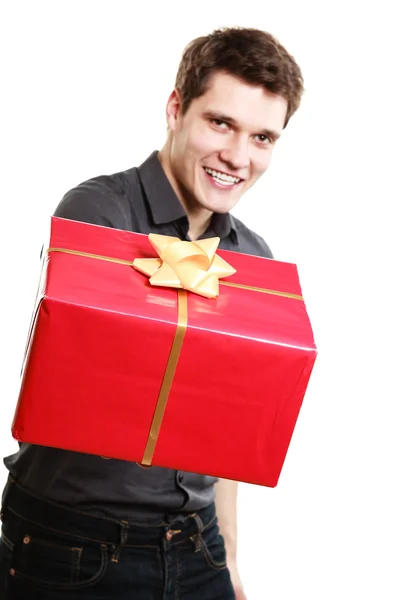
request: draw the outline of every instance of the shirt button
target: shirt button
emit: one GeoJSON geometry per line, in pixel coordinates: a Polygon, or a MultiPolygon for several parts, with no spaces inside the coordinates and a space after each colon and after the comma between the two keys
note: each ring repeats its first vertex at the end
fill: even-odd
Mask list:
{"type": "Polygon", "coordinates": [[[180,474],[178,476],[178,482],[181,483],[183,482],[183,476],[184,475],[180,474]]]}

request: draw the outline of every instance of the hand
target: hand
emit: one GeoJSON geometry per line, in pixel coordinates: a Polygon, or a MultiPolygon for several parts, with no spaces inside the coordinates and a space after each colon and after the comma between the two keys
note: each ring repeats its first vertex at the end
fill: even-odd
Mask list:
{"type": "Polygon", "coordinates": [[[235,594],[235,600],[247,600],[246,596],[245,596],[243,588],[242,587],[240,588],[234,588],[235,594]]]}
{"type": "Polygon", "coordinates": [[[233,586],[235,594],[235,600],[248,600],[244,592],[243,585],[240,578],[237,566],[236,561],[228,561],[228,568],[230,572],[231,579],[233,586]]]}

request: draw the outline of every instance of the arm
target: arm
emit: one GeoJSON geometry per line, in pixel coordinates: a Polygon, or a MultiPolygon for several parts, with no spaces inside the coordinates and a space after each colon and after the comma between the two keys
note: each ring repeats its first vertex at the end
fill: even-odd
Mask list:
{"type": "Polygon", "coordinates": [[[216,508],[221,534],[224,538],[227,556],[227,562],[236,596],[236,600],[246,600],[237,567],[237,500],[238,482],[224,479],[220,479],[216,484],[216,508]]]}

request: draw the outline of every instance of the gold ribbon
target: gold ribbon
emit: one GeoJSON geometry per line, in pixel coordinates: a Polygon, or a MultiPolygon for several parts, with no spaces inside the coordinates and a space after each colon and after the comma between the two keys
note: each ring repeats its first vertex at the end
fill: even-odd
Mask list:
{"type": "Polygon", "coordinates": [[[187,291],[178,289],[178,320],[174,340],[172,345],[163,380],[157,402],[142,462],[143,465],[147,466],[151,465],[153,456],[169,395],[179,358],[187,328],[188,319],[187,296],[187,291]]]}
{"type": "Polygon", "coordinates": [[[218,279],[229,276],[237,272],[234,268],[215,253],[221,238],[217,237],[191,242],[183,241],[175,237],[153,234],[149,234],[148,239],[160,258],[142,259],[137,257],[133,263],[133,267],[140,272],[150,277],[150,285],[184,289],[208,298],[216,298],[219,294],[218,279]]]}
{"type": "Polygon", "coordinates": [[[188,324],[187,290],[208,298],[214,298],[218,296],[220,284],[250,291],[275,295],[298,300],[304,300],[301,295],[223,281],[219,282],[219,278],[231,275],[237,271],[215,253],[219,243],[219,238],[214,238],[192,242],[184,242],[174,237],[150,234],[148,239],[159,255],[160,259],[136,259],[131,261],[78,251],[65,248],[48,248],[47,253],[57,252],[106,261],[133,267],[137,270],[149,276],[151,285],[176,288],[178,295],[178,320],[174,338],[156,405],[142,461],[139,465],[145,468],[151,465],[162,422],[188,324]]]}

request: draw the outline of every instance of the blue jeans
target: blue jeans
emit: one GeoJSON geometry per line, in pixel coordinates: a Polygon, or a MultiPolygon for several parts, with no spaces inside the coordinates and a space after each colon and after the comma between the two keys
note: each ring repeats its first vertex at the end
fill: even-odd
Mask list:
{"type": "Polygon", "coordinates": [[[219,530],[214,505],[175,521],[173,517],[158,525],[134,524],[93,516],[48,502],[33,496],[13,482],[8,484],[2,508],[2,534],[0,542],[0,600],[81,600],[85,599],[120,600],[234,600],[234,593],[226,563],[224,542],[219,530]]]}

